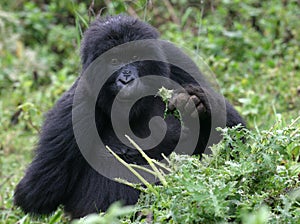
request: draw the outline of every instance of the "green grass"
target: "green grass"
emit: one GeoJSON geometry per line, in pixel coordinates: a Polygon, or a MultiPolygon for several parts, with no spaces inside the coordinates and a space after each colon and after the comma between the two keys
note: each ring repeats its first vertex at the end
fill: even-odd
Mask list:
{"type": "MultiPolygon", "coordinates": [[[[298,221],[293,214],[299,211],[299,202],[290,201],[289,190],[295,187],[295,173],[290,170],[297,165],[290,151],[299,150],[299,124],[295,125],[289,129],[288,124],[300,115],[300,24],[299,17],[300,7],[298,1],[261,1],[255,0],[215,1],[213,6],[207,1],[203,4],[189,4],[187,0],[175,1],[170,5],[163,3],[168,1],[159,1],[147,6],[145,1],[128,2],[118,1],[111,2],[107,5],[96,1],[94,11],[98,11],[103,7],[107,6],[103,13],[134,12],[159,29],[164,40],[169,40],[202,56],[211,70],[208,74],[214,73],[219,84],[220,90],[239,111],[246,120],[251,131],[246,135],[252,138],[247,144],[237,144],[227,148],[228,140],[215,147],[216,155],[206,163],[200,163],[197,159],[175,156],[172,160],[174,174],[168,177],[169,188],[154,186],[163,198],[157,198],[149,192],[142,197],[135,210],[160,222],[178,223],[189,218],[193,220],[202,218],[206,223],[234,221],[245,223],[260,223],[290,220],[292,224],[298,221]],[[242,169],[234,170],[235,167],[244,167],[253,172],[246,179],[241,192],[237,192],[236,182],[242,169]],[[211,190],[224,186],[223,193],[213,191],[216,198],[212,200],[207,192],[202,190],[208,182],[211,190]],[[206,209],[195,209],[194,204],[204,199],[206,209]],[[250,159],[245,161],[245,153],[254,150],[250,159]],[[232,160],[231,150],[241,156],[232,160]],[[266,176],[262,175],[268,165],[272,166],[266,176]],[[258,195],[251,192],[250,186],[259,190],[258,195]],[[261,163],[256,158],[263,155],[261,163]],[[229,175],[222,173],[226,168],[229,175]],[[270,152],[280,152],[273,156],[270,152]],[[187,194],[177,194],[185,190],[187,194]],[[195,184],[189,188],[190,182],[195,184]],[[182,167],[179,171],[175,166],[182,167]]],[[[4,0],[0,10],[0,187],[0,223],[68,223],[68,218],[63,216],[62,210],[58,210],[53,216],[39,218],[27,216],[11,204],[14,188],[23,175],[24,170],[31,160],[44,113],[51,107],[63,92],[69,88],[80,72],[79,53],[79,42],[81,31],[86,28],[85,22],[89,20],[87,3],[75,3],[55,0],[48,4],[22,0],[18,4],[4,0]]],[[[102,220],[113,220],[121,213],[113,212],[119,207],[115,207],[102,220]]],[[[129,223],[135,220],[125,218],[122,222],[129,223]]],[[[228,130],[228,139],[236,134],[228,130]]]]}
{"type": "Polygon", "coordinates": [[[300,187],[299,177],[300,165],[297,161],[299,157],[300,141],[300,125],[285,127],[279,122],[269,130],[257,133],[246,130],[242,131],[227,129],[223,130],[224,138],[223,142],[213,147],[213,155],[205,157],[202,161],[186,156],[171,156],[170,166],[172,170],[171,174],[166,176],[167,186],[156,186],[159,196],[152,193],[148,188],[139,203],[141,209],[151,211],[155,223],[221,223],[232,222],[237,223],[246,222],[251,212],[260,218],[259,209],[265,209],[267,214],[263,218],[271,223],[299,223],[300,187]],[[246,139],[241,140],[241,136],[246,136],[246,139]]]}
{"type": "MultiPolygon", "coordinates": [[[[300,167],[300,118],[287,125],[280,119],[268,130],[256,132],[237,127],[232,129],[223,129],[223,141],[212,148],[212,155],[205,155],[201,162],[198,157],[194,157],[172,154],[168,160],[167,169],[171,171],[167,176],[159,169],[162,165],[152,163],[151,170],[155,172],[162,185],[148,186],[149,182],[145,184],[146,188],[140,187],[143,193],[135,208],[127,207],[123,210],[115,204],[109,213],[97,216],[92,215],[77,222],[86,224],[99,223],[146,223],[150,219],[154,223],[247,223],[251,224],[274,223],[300,223],[299,213],[300,209],[300,183],[299,179],[300,167]],[[129,214],[118,222],[115,216],[123,216],[129,214]]],[[[130,164],[125,165],[130,168],[130,164]]]]}

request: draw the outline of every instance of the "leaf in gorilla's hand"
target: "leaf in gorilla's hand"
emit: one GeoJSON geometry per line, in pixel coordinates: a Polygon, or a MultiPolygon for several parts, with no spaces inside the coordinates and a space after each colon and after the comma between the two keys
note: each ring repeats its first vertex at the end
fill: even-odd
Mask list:
{"type": "Polygon", "coordinates": [[[166,87],[161,87],[158,92],[158,95],[162,98],[163,102],[167,103],[171,98],[173,94],[174,90],[170,90],[165,88],[166,87]]]}
{"type": "Polygon", "coordinates": [[[165,104],[164,119],[168,116],[166,115],[173,115],[178,119],[181,121],[181,116],[179,111],[175,108],[175,110],[170,111],[168,108],[168,103],[171,98],[172,98],[174,90],[170,90],[165,88],[166,87],[161,87],[158,92],[157,95],[159,95],[162,99],[165,104]]]}

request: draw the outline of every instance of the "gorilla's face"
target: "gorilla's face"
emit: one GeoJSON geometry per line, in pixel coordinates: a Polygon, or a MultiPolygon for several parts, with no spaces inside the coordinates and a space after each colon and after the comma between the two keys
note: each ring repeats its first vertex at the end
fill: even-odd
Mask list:
{"type": "MultiPolygon", "coordinates": [[[[104,112],[109,113],[112,102],[116,100],[123,102],[129,101],[133,98],[139,95],[148,88],[139,78],[151,75],[168,77],[170,68],[168,64],[163,62],[165,56],[160,47],[152,43],[145,45],[138,44],[138,40],[154,39],[158,39],[158,33],[153,27],[145,23],[130,17],[122,16],[109,18],[104,20],[96,20],[86,33],[83,41],[81,50],[82,54],[83,72],[98,56],[104,56],[105,63],[103,70],[108,71],[113,71],[100,92],[97,103],[98,108],[102,108],[104,112]],[[135,43],[126,48],[125,44],[130,42],[135,43]],[[148,57],[156,59],[154,60],[147,60],[148,57]]],[[[148,105],[144,103],[140,105],[148,105]]]]}
{"type": "Polygon", "coordinates": [[[147,76],[160,76],[169,77],[169,66],[165,63],[157,61],[147,60],[139,61],[139,56],[133,55],[131,59],[135,62],[123,62],[121,58],[117,56],[113,57],[107,66],[116,67],[118,68],[111,68],[116,70],[109,78],[104,86],[105,91],[106,95],[108,94],[111,96],[117,96],[116,100],[123,101],[127,101],[139,95],[148,88],[147,84],[143,83],[140,78],[147,76]]]}
{"type": "MultiPolygon", "coordinates": [[[[105,65],[113,68],[110,68],[116,71],[111,75],[102,88],[99,94],[97,106],[103,109],[106,113],[110,113],[110,107],[115,99],[121,103],[129,103],[142,94],[153,86],[143,82],[142,78],[148,76],[152,76],[169,77],[169,67],[166,63],[158,61],[149,60],[145,60],[139,61],[138,56],[134,55],[131,57],[133,62],[124,61],[122,57],[117,57],[121,55],[119,54],[107,60],[110,61],[105,65]]],[[[145,107],[149,108],[149,104],[144,102],[147,99],[149,103],[149,97],[144,99],[141,99],[137,105],[133,108],[139,107],[139,111],[145,107]]],[[[140,111],[136,113],[141,114],[140,111]]]]}

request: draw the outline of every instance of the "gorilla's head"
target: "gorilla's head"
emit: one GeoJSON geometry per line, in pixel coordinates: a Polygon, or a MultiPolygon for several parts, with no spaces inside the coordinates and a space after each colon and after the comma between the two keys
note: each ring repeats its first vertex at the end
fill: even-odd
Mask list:
{"type": "Polygon", "coordinates": [[[82,43],[81,52],[83,71],[97,58],[104,53],[105,67],[103,70],[112,70],[114,71],[101,90],[99,97],[98,104],[100,107],[104,105],[104,109],[107,110],[120,90],[123,89],[122,94],[118,94],[118,100],[124,101],[129,100],[131,96],[136,95],[148,88],[139,80],[140,77],[152,75],[168,77],[170,72],[169,64],[163,63],[160,59],[164,58],[164,53],[158,45],[151,43],[143,45],[139,44],[139,40],[154,40],[160,38],[157,30],[148,24],[131,17],[122,15],[100,18],[93,22],[89,28],[85,33],[82,43]],[[129,42],[134,43],[128,47],[114,48],[129,42]],[[150,55],[158,60],[144,60],[145,55],[150,55]]]}
{"type": "Polygon", "coordinates": [[[149,39],[157,39],[159,35],[156,29],[148,24],[141,21],[132,17],[122,15],[116,16],[110,16],[103,18],[99,18],[94,21],[84,35],[84,38],[81,45],[81,57],[84,71],[87,68],[89,64],[102,54],[108,50],[112,49],[114,47],[131,41],[149,39]]]}

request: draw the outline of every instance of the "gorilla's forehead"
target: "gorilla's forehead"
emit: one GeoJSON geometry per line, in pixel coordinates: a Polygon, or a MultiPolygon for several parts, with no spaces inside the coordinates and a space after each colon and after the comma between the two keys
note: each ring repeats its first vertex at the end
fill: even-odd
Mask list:
{"type": "Polygon", "coordinates": [[[131,62],[133,60],[132,59],[140,61],[147,60],[157,60],[162,61],[165,57],[165,55],[163,51],[160,47],[159,42],[148,40],[139,40],[137,41],[133,41],[122,44],[117,46],[113,46],[113,47],[107,50],[103,56],[108,60],[115,59],[115,58],[119,59],[119,61],[127,62],[131,62]]]}

